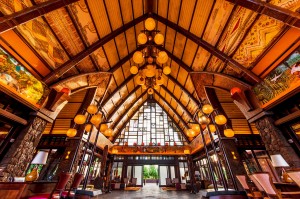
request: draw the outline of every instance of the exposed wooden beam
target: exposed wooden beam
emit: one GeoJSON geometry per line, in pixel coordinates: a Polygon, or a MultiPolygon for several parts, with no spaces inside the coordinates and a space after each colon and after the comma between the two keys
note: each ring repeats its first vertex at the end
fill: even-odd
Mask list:
{"type": "MultiPolygon", "coordinates": [[[[132,116],[127,119],[123,124],[119,130],[118,133],[116,133],[112,142],[113,144],[118,137],[122,131],[126,126],[128,122],[132,117],[133,116],[134,116],[139,109],[143,106],[146,100],[144,100],[133,112],[132,116]]],[[[129,109],[128,108],[126,112],[128,112],[129,109]]]]}
{"type": "Polygon", "coordinates": [[[289,26],[300,28],[300,14],[284,8],[268,3],[266,3],[260,0],[225,0],[232,3],[233,3],[251,10],[260,14],[262,14],[276,19],[283,22],[284,23],[289,26]]]}
{"type": "Polygon", "coordinates": [[[98,49],[108,42],[113,39],[118,35],[139,23],[147,18],[147,15],[145,14],[133,20],[121,27],[112,32],[96,42],[83,51],[79,53],[73,57],[65,63],[58,68],[57,68],[43,79],[44,82],[48,84],[60,77],[66,72],[72,68],[77,64],[96,50],[98,49]]]}
{"type": "Polygon", "coordinates": [[[57,9],[61,8],[78,1],[79,0],[50,0],[52,1],[47,1],[24,9],[18,12],[9,15],[5,15],[0,17],[0,33],[14,28],[19,25],[29,21],[33,19],[44,15],[48,13],[57,9]]]}
{"type": "Polygon", "coordinates": [[[124,99],[122,97],[121,102],[122,103],[118,103],[120,104],[116,106],[110,115],[108,115],[107,120],[109,121],[111,118],[119,109],[126,101],[129,97],[139,89],[141,88],[140,86],[136,86],[124,99]]]}
{"type": "Polygon", "coordinates": [[[159,93],[154,89],[154,93],[164,101],[167,105],[174,113],[184,125],[187,129],[189,128],[187,124],[180,116],[174,108],[165,100],[163,96],[159,95],[161,94],[159,93]]]}
{"type": "MultiPolygon", "coordinates": [[[[166,93],[167,92],[173,99],[173,101],[174,99],[179,106],[180,104],[180,108],[181,106],[183,110],[184,108],[185,113],[189,116],[192,121],[193,117],[192,115],[181,102],[181,100],[180,102],[178,98],[177,100],[177,98],[173,93],[168,90],[168,88],[167,88],[163,85],[159,86],[164,89],[166,93]]],[[[197,104],[196,104],[197,106],[199,105],[197,104]]]]}
{"type": "Polygon", "coordinates": [[[218,58],[222,61],[229,64],[234,67],[237,68],[242,71],[248,76],[256,83],[260,82],[260,78],[258,77],[252,72],[236,61],[210,44],[202,39],[193,34],[187,30],[170,21],[167,19],[156,14],[152,14],[153,18],[154,18],[164,24],[182,34],[192,41],[199,45],[206,50],[218,58]]]}

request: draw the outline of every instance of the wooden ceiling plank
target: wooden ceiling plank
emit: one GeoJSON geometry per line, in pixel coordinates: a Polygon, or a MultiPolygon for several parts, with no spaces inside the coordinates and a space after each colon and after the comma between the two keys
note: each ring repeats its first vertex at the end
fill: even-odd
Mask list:
{"type": "Polygon", "coordinates": [[[21,11],[13,13],[13,14],[0,17],[0,33],[14,28],[19,25],[38,17],[42,16],[50,12],[55,10],[66,6],[73,3],[77,2],[79,0],[63,0],[65,1],[57,0],[53,0],[45,2],[33,6],[32,7],[26,8],[21,11]]]}
{"type": "Polygon", "coordinates": [[[48,84],[53,81],[54,81],[59,77],[69,70],[82,60],[111,40],[115,38],[115,37],[123,32],[124,32],[136,24],[146,19],[148,15],[143,15],[139,17],[119,28],[104,37],[96,42],[80,53],[78,54],[58,68],[56,69],[50,74],[43,79],[44,82],[48,84]]]}
{"type": "Polygon", "coordinates": [[[225,0],[232,3],[233,3],[251,10],[260,14],[268,16],[280,21],[281,21],[287,25],[293,27],[300,28],[300,15],[297,13],[287,9],[268,3],[258,0],[225,0]]]}
{"type": "Polygon", "coordinates": [[[258,82],[260,82],[260,78],[258,77],[252,72],[244,67],[236,61],[222,52],[217,49],[213,46],[207,42],[193,34],[181,27],[180,27],[174,23],[158,15],[154,14],[153,13],[153,17],[162,23],[166,24],[169,27],[177,31],[185,36],[189,39],[191,40],[202,47],[209,52],[218,58],[222,61],[226,63],[230,63],[232,66],[237,68],[242,71],[247,75],[253,80],[257,83],[258,82]]]}

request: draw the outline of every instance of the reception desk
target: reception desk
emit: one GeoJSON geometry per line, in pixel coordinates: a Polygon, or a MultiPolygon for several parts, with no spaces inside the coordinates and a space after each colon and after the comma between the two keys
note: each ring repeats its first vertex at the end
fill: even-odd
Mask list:
{"type": "Polygon", "coordinates": [[[36,182],[0,182],[0,193],[1,199],[24,199],[30,196],[42,193],[49,193],[54,189],[57,182],[38,181],[36,182]]]}

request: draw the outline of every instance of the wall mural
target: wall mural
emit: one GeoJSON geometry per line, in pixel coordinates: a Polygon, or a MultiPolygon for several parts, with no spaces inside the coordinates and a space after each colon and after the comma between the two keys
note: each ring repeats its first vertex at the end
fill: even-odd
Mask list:
{"type": "Polygon", "coordinates": [[[299,48],[293,52],[287,59],[268,74],[263,81],[254,87],[253,90],[262,106],[265,107],[270,104],[277,100],[291,91],[295,89],[300,86],[300,46],[299,48]]]}
{"type": "Polygon", "coordinates": [[[0,46],[0,84],[14,93],[20,96],[33,104],[38,107],[40,107],[45,99],[47,95],[49,90],[45,84],[38,80],[30,73],[17,61],[2,48],[0,46]]]}

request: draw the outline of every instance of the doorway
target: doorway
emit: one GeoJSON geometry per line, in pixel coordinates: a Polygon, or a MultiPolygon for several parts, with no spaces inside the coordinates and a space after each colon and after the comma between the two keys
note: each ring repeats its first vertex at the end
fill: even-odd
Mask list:
{"type": "Polygon", "coordinates": [[[159,183],[159,174],[158,170],[159,166],[157,165],[144,165],[143,168],[143,180],[144,186],[151,184],[153,185],[154,184],[158,185],[159,183]]]}

